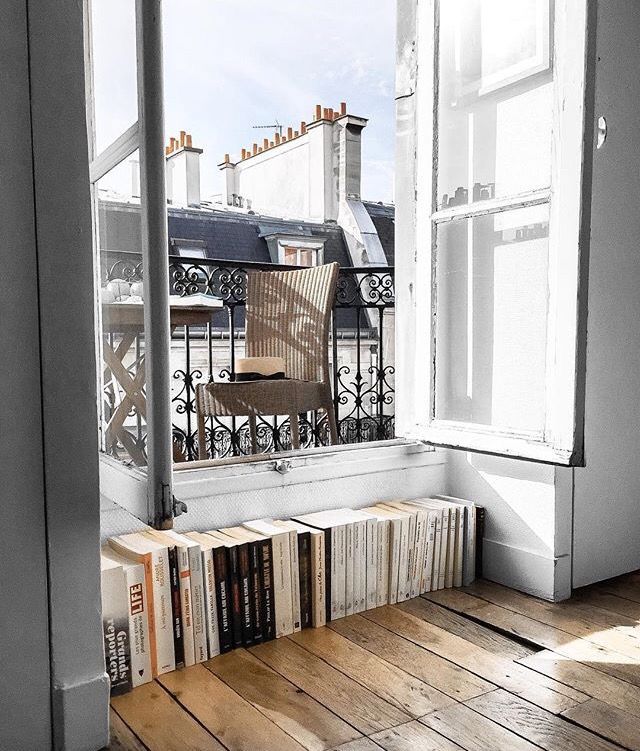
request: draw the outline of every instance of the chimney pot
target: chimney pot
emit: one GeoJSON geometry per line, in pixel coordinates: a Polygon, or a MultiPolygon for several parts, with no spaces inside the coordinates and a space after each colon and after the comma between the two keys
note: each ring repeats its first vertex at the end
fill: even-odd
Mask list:
{"type": "Polygon", "coordinates": [[[252,147],[252,151],[253,155],[256,155],[258,152],[258,144],[256,143],[254,143],[252,147]]]}
{"type": "Polygon", "coordinates": [[[187,148],[192,148],[192,135],[190,134],[186,134],[185,144],[187,148]]]}
{"type": "Polygon", "coordinates": [[[281,137],[279,132],[275,133],[275,144],[278,145],[279,145],[281,141],[281,137]]]}
{"type": "Polygon", "coordinates": [[[329,108],[328,113],[328,118],[329,120],[333,120],[334,118],[334,112],[333,108],[329,108]]]}
{"type": "Polygon", "coordinates": [[[301,134],[305,134],[307,129],[306,122],[302,121],[300,124],[300,132],[301,134]]]}
{"type": "Polygon", "coordinates": [[[292,127],[288,127],[287,130],[287,139],[290,140],[293,138],[293,129],[292,127]]]}
{"type": "Polygon", "coordinates": [[[224,157],[224,163],[230,163],[230,156],[227,152],[224,157]]]}
{"type": "Polygon", "coordinates": [[[184,147],[185,146],[186,132],[183,130],[181,130],[180,133],[180,147],[184,147]]]}
{"type": "Polygon", "coordinates": [[[322,106],[318,103],[315,108],[315,120],[317,121],[322,119],[322,106]]]}
{"type": "Polygon", "coordinates": [[[328,120],[329,118],[329,108],[324,108],[323,113],[323,119],[328,120]]]}
{"type": "Polygon", "coordinates": [[[263,143],[263,149],[265,150],[269,148],[269,142],[268,138],[264,138],[263,143]]]}
{"type": "Polygon", "coordinates": [[[299,136],[299,132],[297,131],[298,130],[294,131],[294,138],[297,138],[299,136]]]}
{"type": "Polygon", "coordinates": [[[245,148],[242,148],[241,155],[241,159],[243,160],[246,158],[247,154],[247,152],[245,148]]]}
{"type": "Polygon", "coordinates": [[[273,148],[275,145],[274,141],[270,141],[269,144],[269,148],[273,148]]]}
{"type": "Polygon", "coordinates": [[[281,142],[283,143],[287,141],[287,136],[283,135],[281,138],[281,142]]]}
{"type": "Polygon", "coordinates": [[[342,116],[346,116],[347,114],[347,106],[346,102],[342,102],[340,108],[341,117],[342,116]]]}

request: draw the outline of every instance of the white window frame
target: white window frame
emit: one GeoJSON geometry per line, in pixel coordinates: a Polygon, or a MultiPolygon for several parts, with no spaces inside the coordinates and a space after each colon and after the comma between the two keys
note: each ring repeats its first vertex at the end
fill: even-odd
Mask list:
{"type": "Polygon", "coordinates": [[[587,91],[585,73],[588,49],[588,0],[556,0],[554,35],[554,116],[551,189],[535,191],[510,199],[497,199],[437,210],[435,178],[438,158],[435,149],[437,113],[437,60],[438,0],[413,3],[418,57],[400,71],[398,83],[398,156],[396,194],[398,203],[406,198],[414,203],[413,211],[402,211],[397,218],[396,318],[397,334],[396,422],[398,435],[437,445],[566,465],[583,464],[584,358],[585,273],[589,235],[591,134],[590,113],[591,86],[587,91]],[[525,435],[469,423],[435,419],[435,312],[435,225],[460,217],[477,216],[550,202],[548,339],[546,381],[545,429],[543,435],[525,435]],[[406,122],[414,123],[415,139],[407,129],[406,122]]]}
{"type": "Polygon", "coordinates": [[[295,248],[297,252],[296,257],[296,263],[287,265],[300,265],[300,252],[303,250],[311,250],[314,254],[314,262],[313,266],[321,265],[324,261],[324,242],[313,242],[301,241],[297,239],[278,238],[278,259],[281,264],[287,264],[285,253],[286,248],[295,248]]]}

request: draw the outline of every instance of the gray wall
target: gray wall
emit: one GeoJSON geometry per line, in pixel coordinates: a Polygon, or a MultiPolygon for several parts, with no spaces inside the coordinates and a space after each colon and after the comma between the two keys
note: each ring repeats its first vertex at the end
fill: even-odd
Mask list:
{"type": "Polygon", "coordinates": [[[11,147],[0,149],[0,213],[2,273],[3,280],[0,298],[0,462],[0,495],[3,512],[0,527],[0,666],[0,748],[31,751],[50,748],[51,725],[50,714],[48,613],[40,379],[39,330],[31,149],[25,0],[8,0],[0,5],[0,130],[11,147]]]}
{"type": "Polygon", "coordinates": [[[600,0],[597,5],[596,117],[604,114],[608,123],[608,136],[603,148],[594,153],[593,168],[592,226],[589,272],[589,299],[586,384],[585,445],[586,467],[574,470],[574,586],[578,587],[640,568],[640,144],[640,4],[635,0],[600,0]]]}

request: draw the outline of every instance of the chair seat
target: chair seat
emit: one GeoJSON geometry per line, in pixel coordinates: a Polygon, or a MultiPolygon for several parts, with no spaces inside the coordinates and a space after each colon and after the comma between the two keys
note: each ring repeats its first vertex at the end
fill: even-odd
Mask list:
{"type": "Polygon", "coordinates": [[[331,401],[330,386],[321,382],[288,379],[286,380],[264,380],[245,382],[227,382],[207,384],[200,392],[203,413],[221,416],[269,415],[290,415],[326,408],[331,401]]]}

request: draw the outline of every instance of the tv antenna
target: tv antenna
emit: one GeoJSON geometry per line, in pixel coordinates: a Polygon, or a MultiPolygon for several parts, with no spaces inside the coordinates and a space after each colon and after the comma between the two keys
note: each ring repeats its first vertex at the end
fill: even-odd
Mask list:
{"type": "Polygon", "coordinates": [[[275,124],[267,125],[255,125],[251,127],[254,129],[267,129],[272,130],[277,129],[281,137],[283,135],[283,131],[284,125],[283,127],[276,118],[275,124]]]}

